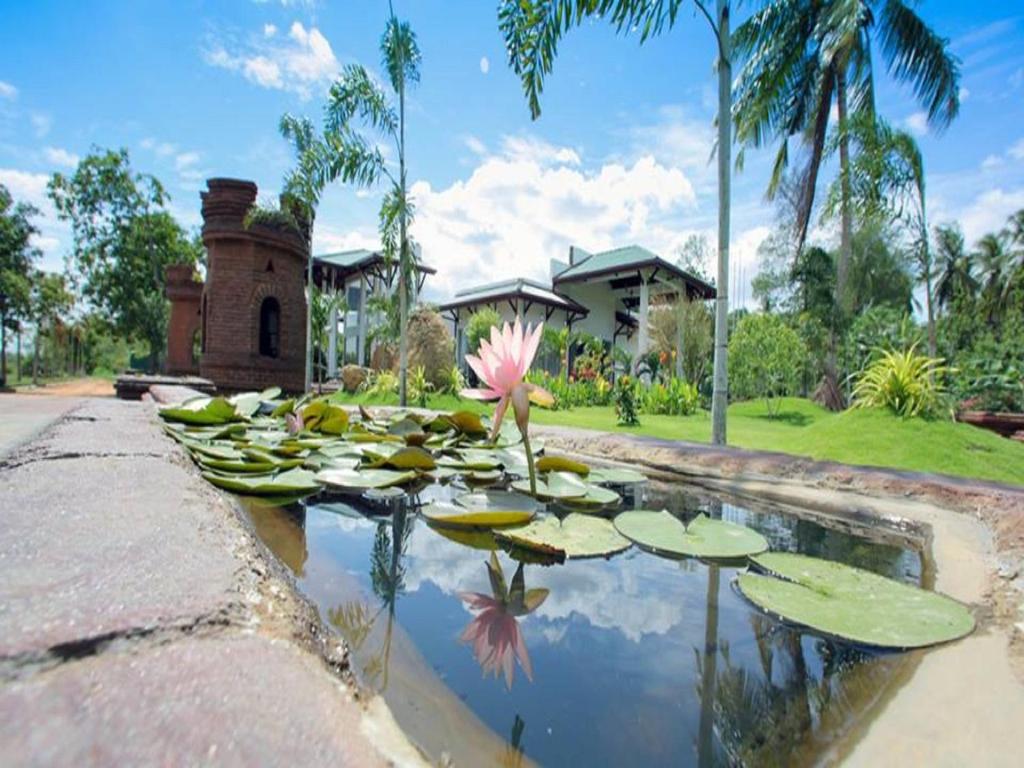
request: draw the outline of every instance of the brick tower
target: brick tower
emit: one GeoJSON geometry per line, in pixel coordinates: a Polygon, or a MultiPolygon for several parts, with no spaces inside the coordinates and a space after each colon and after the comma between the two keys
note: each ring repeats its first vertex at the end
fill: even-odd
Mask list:
{"type": "Polygon", "coordinates": [[[255,224],[247,228],[243,220],[257,197],[257,185],[247,181],[217,178],[207,180],[207,191],[202,193],[203,241],[208,253],[207,277],[202,297],[202,350],[199,374],[213,381],[219,390],[261,389],[275,384],[287,391],[302,391],[304,384],[305,326],[305,272],[307,252],[302,236],[292,229],[255,224]]]}
{"type": "Polygon", "coordinates": [[[203,283],[197,279],[194,266],[187,264],[177,264],[166,267],[165,294],[171,305],[168,329],[166,372],[172,375],[193,375],[199,373],[199,364],[194,352],[201,323],[201,300],[203,292],[203,283]]]}

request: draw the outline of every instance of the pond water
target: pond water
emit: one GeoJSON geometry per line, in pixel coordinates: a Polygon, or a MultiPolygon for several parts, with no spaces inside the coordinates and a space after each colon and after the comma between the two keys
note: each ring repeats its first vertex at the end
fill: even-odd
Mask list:
{"type": "MultiPolygon", "coordinates": [[[[517,615],[496,610],[488,552],[448,538],[426,524],[409,502],[370,502],[358,496],[321,496],[287,507],[247,505],[258,534],[293,572],[301,588],[351,647],[353,668],[362,685],[382,693],[402,727],[435,761],[450,757],[456,765],[529,765],[805,765],[829,759],[838,740],[863,725],[886,695],[910,675],[921,654],[881,654],[795,629],[763,614],[737,593],[732,581],[741,566],[666,559],[633,548],[609,559],[572,560],[560,565],[519,564],[500,549],[495,553],[507,586],[520,576],[531,599],[517,615]]],[[[753,527],[768,538],[772,550],[798,552],[835,560],[916,584],[928,581],[925,557],[908,538],[870,539],[777,510],[730,503],[677,486],[648,483],[625,497],[625,507],[664,508],[687,520],[700,513],[753,527]]],[[[460,489],[431,485],[414,499],[418,503],[447,498],[460,489]]]]}

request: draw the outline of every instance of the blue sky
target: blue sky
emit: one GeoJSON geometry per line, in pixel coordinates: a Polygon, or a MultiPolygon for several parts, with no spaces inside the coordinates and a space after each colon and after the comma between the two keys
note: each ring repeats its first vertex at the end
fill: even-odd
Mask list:
{"type": "MultiPolygon", "coordinates": [[[[543,98],[543,116],[531,122],[519,84],[506,65],[493,2],[487,0],[394,0],[397,13],[411,21],[423,52],[422,79],[410,102],[408,152],[418,214],[413,232],[439,273],[427,292],[435,299],[475,282],[520,275],[545,279],[550,258],[563,258],[570,242],[593,250],[637,241],[669,257],[688,234],[714,231],[716,216],[715,168],[709,162],[714,112],[713,41],[702,17],[686,17],[671,34],[641,46],[598,22],[574,31],[566,38],[543,98]]],[[[199,225],[199,191],[209,175],[254,179],[263,194],[274,195],[291,158],[275,127],[282,112],[321,116],[324,92],[341,66],[355,61],[378,70],[378,45],[388,5],[381,0],[190,0],[134,2],[3,2],[0,16],[0,183],[42,208],[44,267],[58,269],[71,242],[67,228],[55,220],[43,194],[49,173],[68,170],[92,146],[128,148],[135,166],[160,178],[171,191],[173,212],[190,228],[199,225]]],[[[964,70],[961,117],[940,136],[928,133],[911,93],[879,75],[879,109],[887,118],[917,133],[927,162],[932,221],[959,218],[970,240],[1001,224],[1008,213],[1024,206],[1024,8],[1013,0],[983,3],[925,0],[918,10],[939,33],[950,38],[964,70]]],[[[749,280],[756,271],[756,249],[774,218],[762,197],[771,153],[754,153],[734,182],[733,250],[739,298],[749,298],[749,280]]],[[[318,217],[318,250],[374,244],[378,193],[336,187],[326,196],[318,217]]]]}

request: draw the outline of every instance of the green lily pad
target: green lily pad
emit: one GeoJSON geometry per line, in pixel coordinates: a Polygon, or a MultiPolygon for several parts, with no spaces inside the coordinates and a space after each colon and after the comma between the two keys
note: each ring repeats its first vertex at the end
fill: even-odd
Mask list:
{"type": "Polygon", "coordinates": [[[322,470],[316,474],[316,479],[323,484],[336,488],[361,491],[373,488],[382,488],[405,483],[417,478],[416,471],[406,471],[402,472],[385,469],[340,469],[330,468],[322,470]]]}
{"type": "Polygon", "coordinates": [[[527,495],[505,491],[485,490],[462,494],[454,499],[455,503],[467,509],[495,511],[518,510],[537,511],[542,507],[535,499],[527,495]]]}
{"type": "Polygon", "coordinates": [[[445,415],[440,418],[463,434],[474,436],[484,435],[488,432],[479,415],[469,411],[457,411],[445,415]]]}
{"type": "Polygon", "coordinates": [[[301,494],[312,494],[321,489],[313,473],[302,469],[293,469],[273,475],[252,476],[242,475],[225,475],[210,471],[203,471],[203,477],[216,486],[242,495],[265,496],[271,495],[280,496],[291,496],[301,494]]]}
{"type": "Polygon", "coordinates": [[[534,518],[535,510],[473,510],[459,505],[449,504],[431,504],[421,508],[420,513],[432,524],[439,527],[470,528],[493,528],[524,525],[534,518]]]}
{"type": "Polygon", "coordinates": [[[200,397],[189,401],[179,406],[160,408],[159,415],[166,420],[192,425],[219,425],[239,419],[235,406],[223,397],[200,397]]]}
{"type": "Polygon", "coordinates": [[[589,466],[581,462],[562,456],[547,455],[537,459],[535,467],[537,472],[543,473],[550,472],[568,472],[583,476],[589,475],[590,470],[589,466]]]}
{"type": "MultiPolygon", "coordinates": [[[[586,496],[589,490],[588,485],[575,474],[562,472],[551,472],[545,480],[536,480],[536,498],[548,500],[557,500],[580,499],[586,496]]],[[[521,493],[531,494],[531,489],[529,479],[521,479],[513,482],[510,486],[521,493]]]]}
{"type": "Polygon", "coordinates": [[[765,552],[768,548],[768,542],[761,534],[747,527],[719,520],[713,520],[700,513],[687,525],[667,511],[626,511],[614,518],[614,525],[619,532],[645,549],[661,554],[712,559],[734,559],[765,552]]]}
{"type": "Polygon", "coordinates": [[[473,470],[461,473],[462,479],[467,483],[473,485],[488,485],[496,483],[502,478],[504,473],[500,470],[473,470]]]}
{"type": "Polygon", "coordinates": [[[617,532],[611,522],[603,518],[574,513],[561,520],[554,516],[545,517],[519,528],[496,531],[495,536],[499,542],[506,542],[514,547],[534,551],[561,559],[566,559],[609,556],[629,548],[632,543],[617,532]]]}
{"type": "Polygon", "coordinates": [[[382,459],[382,463],[393,468],[403,470],[415,469],[422,470],[433,470],[437,465],[430,452],[422,448],[411,446],[400,449],[382,459]]]}
{"type": "Polygon", "coordinates": [[[890,648],[917,648],[954,640],[970,634],[976,624],[966,606],[944,595],[914,587],[876,574],[839,563],[802,555],[783,553],[767,553],[751,559],[771,576],[748,572],[738,576],[738,586],[745,597],[764,610],[825,634],[867,645],[890,648]]]}
{"type": "Polygon", "coordinates": [[[586,492],[584,496],[565,499],[561,503],[565,505],[574,507],[597,508],[601,508],[610,506],[619,502],[621,498],[618,493],[606,488],[588,483],[586,486],[586,492]]]}
{"type": "Polygon", "coordinates": [[[444,456],[438,459],[438,465],[467,470],[485,471],[499,468],[501,464],[494,452],[480,449],[466,449],[459,451],[459,456],[444,456]]]}
{"type": "Polygon", "coordinates": [[[596,469],[592,469],[587,478],[589,482],[599,484],[622,485],[628,485],[646,482],[647,478],[642,474],[634,470],[619,468],[600,468],[596,469]]]}

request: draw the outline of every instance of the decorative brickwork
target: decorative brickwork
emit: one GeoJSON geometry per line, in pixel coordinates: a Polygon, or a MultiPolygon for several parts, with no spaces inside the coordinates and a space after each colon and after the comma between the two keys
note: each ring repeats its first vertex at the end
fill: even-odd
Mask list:
{"type": "Polygon", "coordinates": [[[203,335],[200,374],[215,383],[219,390],[260,389],[277,384],[287,391],[302,391],[304,384],[305,322],[306,305],[304,285],[307,251],[302,237],[294,231],[256,224],[246,229],[244,217],[257,198],[257,186],[251,182],[229,179],[210,179],[202,195],[203,241],[208,253],[207,279],[203,293],[203,335]],[[266,299],[276,299],[277,306],[263,306],[266,299]],[[276,352],[276,356],[261,354],[261,350],[276,352]]]}
{"type": "Polygon", "coordinates": [[[178,376],[199,374],[199,364],[194,355],[195,343],[200,330],[201,320],[201,300],[203,292],[203,283],[198,280],[193,266],[186,264],[179,264],[166,267],[166,281],[165,294],[171,303],[170,317],[168,327],[167,354],[165,366],[167,374],[178,376]]]}

